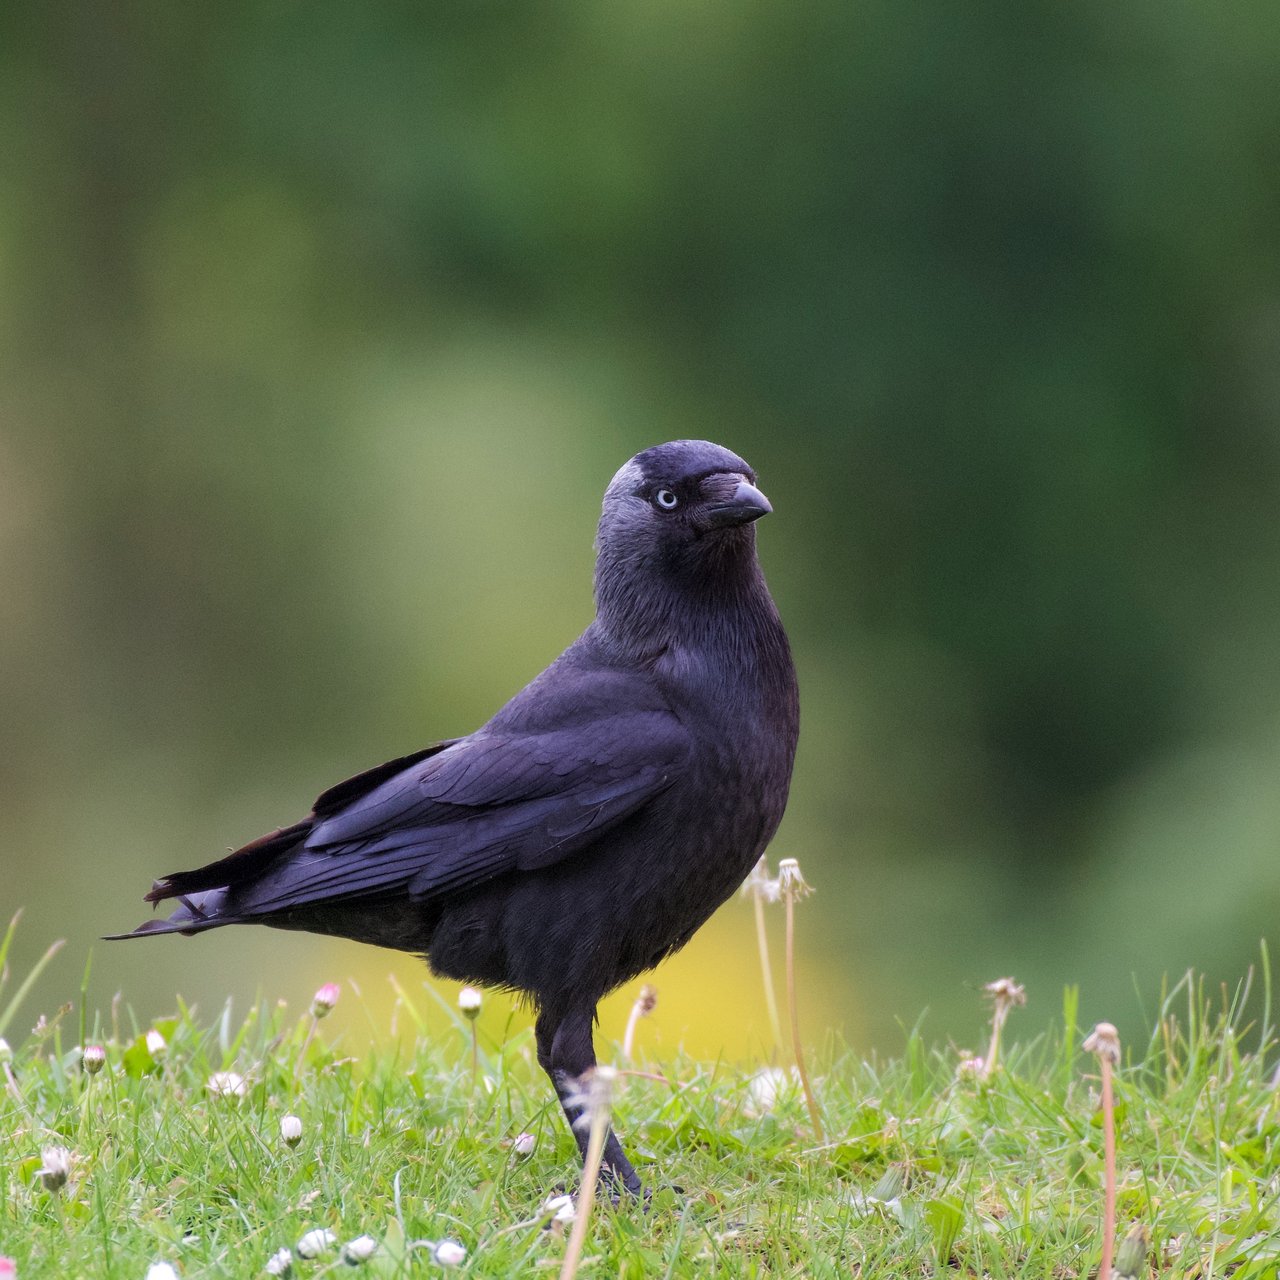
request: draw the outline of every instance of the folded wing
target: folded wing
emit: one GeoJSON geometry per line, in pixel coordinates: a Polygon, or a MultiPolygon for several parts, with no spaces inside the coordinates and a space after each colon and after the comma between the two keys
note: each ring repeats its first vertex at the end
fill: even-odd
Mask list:
{"type": "Polygon", "coordinates": [[[590,719],[539,732],[487,730],[408,758],[406,767],[383,766],[358,779],[324,793],[310,819],[264,838],[208,867],[168,877],[154,886],[151,901],[230,885],[224,908],[241,921],[311,904],[399,894],[422,901],[463,890],[512,871],[532,871],[567,858],[652,802],[677,778],[690,753],[686,731],[669,711],[645,710],[590,719]]]}

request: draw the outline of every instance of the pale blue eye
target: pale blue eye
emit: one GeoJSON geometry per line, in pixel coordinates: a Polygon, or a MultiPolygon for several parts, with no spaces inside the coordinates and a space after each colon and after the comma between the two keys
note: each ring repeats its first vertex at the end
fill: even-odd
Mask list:
{"type": "Polygon", "coordinates": [[[653,499],[656,506],[665,511],[674,510],[678,505],[678,498],[676,494],[668,489],[660,489],[655,492],[653,499]]]}

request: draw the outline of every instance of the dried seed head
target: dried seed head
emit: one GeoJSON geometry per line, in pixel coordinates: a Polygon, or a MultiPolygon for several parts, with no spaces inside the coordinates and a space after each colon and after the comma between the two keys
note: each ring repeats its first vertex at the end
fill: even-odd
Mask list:
{"type": "Polygon", "coordinates": [[[462,987],[457,998],[458,1008],[467,1019],[475,1020],[480,1013],[483,1001],[483,996],[480,990],[470,985],[462,987]]]}
{"type": "Polygon", "coordinates": [[[1121,1055],[1119,1035],[1116,1026],[1106,1022],[1099,1022],[1083,1043],[1083,1051],[1095,1054],[1101,1059],[1105,1059],[1114,1065],[1119,1065],[1121,1055]]]}
{"type": "Polygon", "coordinates": [[[641,988],[635,1003],[636,1009],[640,1016],[647,1016],[652,1013],[656,1006],[658,994],[657,988],[650,984],[644,984],[641,988]]]}
{"type": "Polygon", "coordinates": [[[42,1166],[37,1172],[45,1189],[51,1192],[58,1192],[64,1187],[70,1174],[73,1160],[72,1154],[67,1148],[59,1146],[51,1146],[41,1149],[42,1166]]]}
{"type": "Polygon", "coordinates": [[[273,1276],[288,1277],[291,1273],[293,1260],[291,1251],[287,1248],[282,1247],[268,1259],[265,1265],[266,1273],[273,1276]]]}
{"type": "Polygon", "coordinates": [[[353,1266],[358,1265],[368,1260],[378,1248],[378,1242],[372,1237],[368,1235],[362,1235],[343,1245],[340,1254],[343,1262],[353,1266]]]}
{"type": "Polygon", "coordinates": [[[218,1097],[238,1098],[243,1097],[247,1089],[247,1084],[243,1076],[235,1072],[214,1072],[207,1081],[206,1086],[209,1092],[218,1097]]]}
{"type": "MultiPolygon", "coordinates": [[[[163,1035],[157,1030],[153,1028],[148,1030],[145,1036],[145,1045],[151,1057],[157,1061],[163,1059],[167,1052],[167,1044],[163,1035]]],[[[157,1264],[156,1265],[166,1266],[169,1264],[157,1264]]]]}
{"type": "Polygon", "coordinates": [[[536,1142],[535,1136],[528,1132],[522,1132],[514,1139],[512,1144],[514,1152],[521,1157],[526,1157],[532,1154],[535,1148],[536,1142]]]}
{"type": "Polygon", "coordinates": [[[106,1063],[106,1051],[101,1045],[89,1045],[82,1050],[82,1066],[85,1072],[90,1075],[96,1075],[106,1063]]]}
{"type": "Polygon", "coordinates": [[[779,864],[779,882],[782,894],[789,894],[798,900],[814,892],[813,888],[803,879],[797,859],[792,858],[785,858],[779,864]]]}
{"type": "Polygon", "coordinates": [[[467,1254],[465,1247],[454,1241],[446,1239],[441,1241],[434,1246],[431,1252],[433,1260],[442,1267],[452,1267],[460,1265],[465,1261],[467,1254]]]}
{"type": "Polygon", "coordinates": [[[315,993],[310,1010],[312,1017],[318,1019],[326,1017],[337,1004],[340,997],[340,986],[336,983],[331,982],[323,984],[315,993]]]}
{"type": "Polygon", "coordinates": [[[767,903],[778,901],[780,894],[780,881],[769,877],[767,858],[762,855],[739,890],[746,897],[755,897],[767,903]]]}
{"type": "Polygon", "coordinates": [[[303,1129],[302,1120],[297,1116],[290,1113],[281,1118],[280,1125],[280,1132],[282,1140],[290,1147],[296,1147],[301,1140],[303,1129]]]}
{"type": "Polygon", "coordinates": [[[328,1251],[336,1244],[337,1238],[333,1232],[327,1229],[314,1229],[305,1233],[298,1242],[296,1248],[298,1255],[306,1259],[313,1259],[328,1251]]]}
{"type": "Polygon", "coordinates": [[[983,991],[998,1008],[1008,1009],[1017,1006],[1024,1006],[1026,1002],[1025,987],[1018,983],[1011,977],[1004,977],[985,984],[983,991]]]}

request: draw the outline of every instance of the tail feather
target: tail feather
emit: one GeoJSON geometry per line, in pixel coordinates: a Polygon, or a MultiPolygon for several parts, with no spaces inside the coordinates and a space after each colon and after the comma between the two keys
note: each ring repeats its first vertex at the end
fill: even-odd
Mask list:
{"type": "Polygon", "coordinates": [[[223,911],[228,894],[224,888],[207,892],[181,896],[177,909],[167,918],[148,920],[130,932],[105,936],[105,940],[121,940],[148,935],[177,933],[188,936],[225,925],[245,922],[248,917],[223,911]]]}
{"type": "MultiPolygon", "coordinates": [[[[252,885],[271,875],[285,859],[299,851],[315,824],[334,814],[396,774],[452,745],[457,739],[449,739],[370,769],[330,788],[316,800],[311,814],[304,820],[261,836],[222,858],[193,870],[173,873],[156,880],[143,900],[153,903],[176,898],[180,905],[168,918],[148,921],[130,933],[106,935],[112,940],[159,934],[193,934],[230,924],[263,921],[273,914],[269,909],[254,909],[252,885]]],[[[315,921],[305,927],[316,928],[315,921]]]]}

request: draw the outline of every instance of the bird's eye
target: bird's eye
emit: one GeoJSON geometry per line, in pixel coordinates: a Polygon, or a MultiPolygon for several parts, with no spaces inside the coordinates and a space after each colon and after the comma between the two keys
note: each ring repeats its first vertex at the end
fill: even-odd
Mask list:
{"type": "Polygon", "coordinates": [[[656,491],[653,497],[654,504],[664,511],[674,510],[678,505],[678,496],[670,490],[663,488],[656,491]]]}

